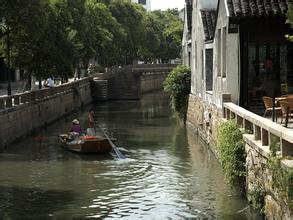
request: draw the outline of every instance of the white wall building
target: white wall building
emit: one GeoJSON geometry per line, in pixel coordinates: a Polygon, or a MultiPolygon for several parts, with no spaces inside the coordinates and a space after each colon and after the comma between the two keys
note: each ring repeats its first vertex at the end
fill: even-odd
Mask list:
{"type": "Polygon", "coordinates": [[[225,96],[229,94],[232,102],[250,110],[254,112],[262,112],[262,96],[273,96],[272,93],[281,94],[281,85],[288,87],[287,92],[293,92],[293,60],[287,58],[293,54],[293,44],[285,39],[285,33],[292,31],[285,23],[288,6],[286,1],[278,1],[274,4],[273,1],[262,1],[258,4],[254,4],[249,0],[242,0],[240,4],[238,0],[186,0],[186,8],[185,25],[182,45],[183,64],[191,66],[192,76],[191,95],[198,97],[205,102],[221,108],[225,96]],[[277,82],[274,89],[265,84],[268,82],[277,82]]]}
{"type": "Polygon", "coordinates": [[[192,0],[186,0],[186,3],[184,9],[183,22],[184,20],[184,29],[182,41],[182,64],[190,67],[191,65],[191,38],[192,20],[192,0]]]}
{"type": "Polygon", "coordinates": [[[132,0],[132,2],[140,4],[144,5],[143,6],[147,11],[151,11],[151,0],[132,0]]]}

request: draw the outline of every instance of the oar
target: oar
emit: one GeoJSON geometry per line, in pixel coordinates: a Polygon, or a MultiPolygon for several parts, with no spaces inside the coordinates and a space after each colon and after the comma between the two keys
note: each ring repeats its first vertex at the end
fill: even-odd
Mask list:
{"type": "Polygon", "coordinates": [[[125,156],[123,155],[112,141],[110,137],[107,135],[106,130],[107,129],[103,129],[98,123],[97,125],[102,131],[104,135],[108,140],[113,150],[119,159],[125,159],[125,156]]]}
{"type": "Polygon", "coordinates": [[[112,141],[110,137],[107,135],[105,131],[103,131],[103,132],[105,136],[108,140],[110,144],[112,147],[112,148],[116,154],[119,159],[125,159],[125,157],[119,150],[112,141]]]}

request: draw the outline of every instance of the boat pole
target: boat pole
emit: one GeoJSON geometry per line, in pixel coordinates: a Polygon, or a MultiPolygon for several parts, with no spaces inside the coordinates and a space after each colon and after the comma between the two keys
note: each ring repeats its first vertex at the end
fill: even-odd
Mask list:
{"type": "Polygon", "coordinates": [[[116,146],[111,139],[107,134],[106,129],[104,129],[97,123],[96,123],[97,125],[102,131],[104,135],[108,140],[113,150],[119,159],[125,159],[125,157],[116,146]]]}

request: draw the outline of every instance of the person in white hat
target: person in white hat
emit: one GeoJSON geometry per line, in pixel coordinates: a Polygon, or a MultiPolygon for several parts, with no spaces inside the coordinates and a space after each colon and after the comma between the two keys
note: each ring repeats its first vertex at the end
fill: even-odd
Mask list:
{"type": "Polygon", "coordinates": [[[72,122],[72,124],[70,132],[75,132],[81,134],[82,132],[82,131],[79,121],[76,119],[75,118],[72,122]]]}

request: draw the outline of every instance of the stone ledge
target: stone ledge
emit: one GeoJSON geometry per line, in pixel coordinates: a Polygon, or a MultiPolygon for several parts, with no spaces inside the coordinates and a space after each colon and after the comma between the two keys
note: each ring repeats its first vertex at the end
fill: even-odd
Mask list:
{"type": "Polygon", "coordinates": [[[293,172],[293,160],[285,159],[284,158],[281,162],[282,167],[288,170],[289,171],[293,172]]]}
{"type": "Polygon", "coordinates": [[[252,147],[263,156],[267,158],[269,158],[270,154],[270,151],[269,146],[263,146],[260,140],[254,140],[254,135],[252,134],[244,134],[243,137],[244,141],[249,145],[252,147]]]}

